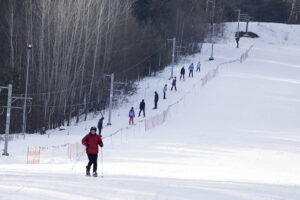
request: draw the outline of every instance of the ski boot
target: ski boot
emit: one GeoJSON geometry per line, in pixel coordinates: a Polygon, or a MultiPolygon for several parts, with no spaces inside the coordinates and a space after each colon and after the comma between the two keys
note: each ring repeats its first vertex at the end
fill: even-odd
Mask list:
{"type": "Polygon", "coordinates": [[[97,172],[93,172],[93,177],[97,177],[98,176],[97,172]]]}
{"type": "Polygon", "coordinates": [[[91,176],[90,171],[87,170],[86,172],[86,176],[91,176]]]}

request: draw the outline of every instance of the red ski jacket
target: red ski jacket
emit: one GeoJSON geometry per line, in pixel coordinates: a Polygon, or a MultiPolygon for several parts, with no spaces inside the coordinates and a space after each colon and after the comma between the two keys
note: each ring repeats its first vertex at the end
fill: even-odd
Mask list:
{"type": "Polygon", "coordinates": [[[94,135],[90,133],[88,133],[82,140],[82,144],[86,146],[87,147],[86,150],[87,154],[98,154],[98,145],[103,146],[103,144],[101,136],[100,136],[96,134],[94,135]]]}

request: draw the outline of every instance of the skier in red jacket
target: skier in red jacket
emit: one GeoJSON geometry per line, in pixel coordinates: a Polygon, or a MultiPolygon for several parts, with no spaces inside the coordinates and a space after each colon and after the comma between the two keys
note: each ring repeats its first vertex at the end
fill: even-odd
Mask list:
{"type": "Polygon", "coordinates": [[[93,176],[96,177],[97,175],[97,167],[98,149],[98,144],[102,149],[103,145],[103,144],[101,136],[96,133],[97,129],[96,127],[91,127],[90,132],[82,139],[82,143],[85,147],[86,145],[86,151],[89,161],[87,166],[86,167],[86,175],[89,176],[90,176],[90,170],[92,164],[93,166],[93,176]]]}

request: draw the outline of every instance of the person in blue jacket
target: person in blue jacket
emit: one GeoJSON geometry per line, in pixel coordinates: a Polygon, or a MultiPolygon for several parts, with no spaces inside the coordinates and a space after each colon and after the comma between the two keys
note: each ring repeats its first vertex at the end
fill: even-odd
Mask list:
{"type": "Polygon", "coordinates": [[[189,66],[189,77],[193,77],[194,66],[193,63],[189,66]]]}
{"type": "Polygon", "coordinates": [[[135,112],[133,107],[132,107],[129,112],[129,125],[131,125],[132,124],[133,126],[134,122],[135,112]]]}

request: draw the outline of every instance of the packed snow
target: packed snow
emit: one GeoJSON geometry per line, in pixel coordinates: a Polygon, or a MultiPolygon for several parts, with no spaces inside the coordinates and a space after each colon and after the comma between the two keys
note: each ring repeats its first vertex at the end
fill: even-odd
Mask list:
{"type": "MultiPolygon", "coordinates": [[[[214,62],[207,61],[210,55],[210,44],[204,44],[202,53],[184,58],[174,68],[177,79],[182,66],[188,67],[192,62],[196,65],[200,59],[202,66],[201,73],[194,72],[194,78],[189,78],[187,72],[185,81],[177,81],[177,92],[170,91],[171,79],[169,81],[171,66],[153,76],[137,82],[137,92],[113,110],[112,125],[103,129],[104,144],[103,153],[103,168],[104,178],[85,177],[85,169],[87,159],[81,146],[79,156],[72,160],[68,159],[66,144],[79,143],[91,126],[96,126],[100,116],[90,115],[88,121],[68,127],[62,131],[54,130],[45,135],[26,135],[26,139],[19,137],[9,142],[9,157],[0,156],[0,200],[67,200],[71,199],[82,200],[200,200],[300,200],[300,125],[299,121],[300,109],[300,26],[269,23],[250,23],[250,30],[259,35],[258,39],[241,38],[239,50],[235,46],[234,33],[237,27],[237,23],[227,23],[224,39],[219,40],[215,47],[214,62]],[[165,123],[146,132],[141,117],[135,119],[135,125],[128,129],[128,111],[133,105],[137,115],[139,103],[144,98],[146,103],[146,119],[161,113],[171,105],[170,112],[165,123]],[[39,164],[27,164],[27,147],[43,147],[39,164]],[[219,65],[219,73],[203,87],[200,80],[211,70],[215,69],[219,65]],[[221,65],[219,64],[239,59],[241,55],[253,45],[248,58],[243,62],[237,62],[221,65]],[[154,91],[159,92],[158,110],[153,110],[154,91]],[[164,84],[168,84],[167,100],[162,100],[162,92],[164,84]],[[116,135],[110,135],[123,128],[116,135]]],[[[98,174],[102,172],[100,154],[98,164],[98,174]]],[[[105,124],[109,113],[105,111],[105,124]]]]}

